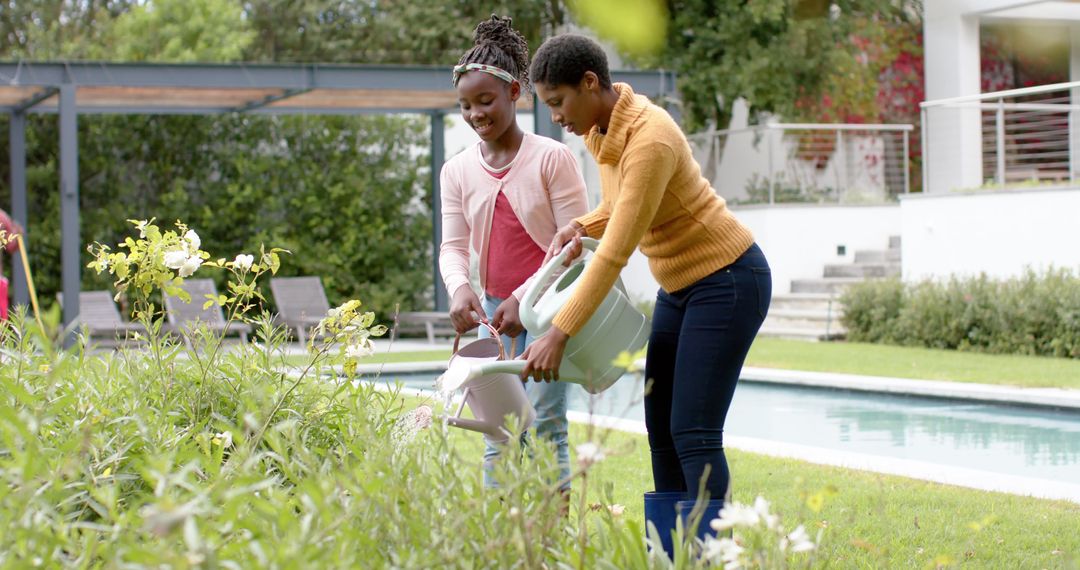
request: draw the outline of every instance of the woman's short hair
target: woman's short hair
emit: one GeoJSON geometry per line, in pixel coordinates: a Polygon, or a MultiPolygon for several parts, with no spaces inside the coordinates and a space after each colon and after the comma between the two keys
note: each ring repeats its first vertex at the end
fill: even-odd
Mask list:
{"type": "Polygon", "coordinates": [[[606,55],[600,45],[592,39],[585,36],[573,34],[564,34],[547,39],[536,52],[532,61],[530,75],[535,83],[554,85],[578,85],[588,70],[596,74],[602,87],[610,88],[612,84],[606,55]]]}

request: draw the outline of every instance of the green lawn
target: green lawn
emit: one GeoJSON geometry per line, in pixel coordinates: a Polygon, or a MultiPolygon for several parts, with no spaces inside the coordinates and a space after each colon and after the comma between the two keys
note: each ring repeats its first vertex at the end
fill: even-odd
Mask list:
{"type": "Polygon", "coordinates": [[[833,372],[905,378],[940,380],[1034,387],[1080,388],[1080,360],[1029,356],[994,355],[954,351],[858,343],[836,342],[812,343],[800,341],[769,338],[757,338],[746,361],[749,366],[825,372],[833,372]]]}
{"type": "MultiPolygon", "coordinates": [[[[773,511],[780,513],[787,528],[804,523],[812,536],[822,530],[822,544],[814,562],[814,568],[927,568],[955,566],[970,568],[1080,568],[1080,505],[1064,501],[1052,501],[975,490],[904,478],[728,450],[733,477],[733,500],[749,504],[760,494],[771,502],[773,511]],[[816,495],[826,497],[818,513],[810,509],[807,499],[816,495]]],[[[652,488],[647,439],[641,435],[618,432],[594,434],[612,452],[590,472],[588,503],[604,502],[600,489],[610,487],[612,502],[626,506],[625,516],[639,522],[643,520],[642,492],[652,488]]],[[[480,435],[453,429],[455,442],[465,458],[475,456],[478,476],[482,445],[480,435]]],[[[588,439],[587,426],[575,424],[571,427],[571,447],[588,439]]],[[[575,489],[580,492],[580,481],[575,481],[575,489]]]]}
{"type": "MultiPolygon", "coordinates": [[[[1000,355],[859,343],[835,342],[818,343],[770,338],[757,338],[745,365],[757,367],[826,372],[832,372],[891,377],[1009,385],[1024,387],[1052,387],[1080,389],[1080,360],[1044,357],[1000,355]]],[[[365,359],[364,363],[447,360],[450,354],[448,350],[423,352],[379,353],[365,359]]]]}

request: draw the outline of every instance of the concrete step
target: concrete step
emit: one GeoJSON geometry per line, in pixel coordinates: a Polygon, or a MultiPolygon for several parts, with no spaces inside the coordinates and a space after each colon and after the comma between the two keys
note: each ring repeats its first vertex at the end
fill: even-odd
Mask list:
{"type": "Polygon", "coordinates": [[[894,262],[899,263],[901,260],[901,249],[897,249],[877,250],[856,250],[854,257],[855,264],[862,263],[883,263],[894,262]]]}
{"type": "Polygon", "coordinates": [[[823,334],[839,332],[845,332],[839,321],[839,315],[835,314],[830,315],[826,313],[785,310],[781,310],[774,312],[770,310],[764,324],[773,327],[789,329],[802,329],[819,331],[823,334]]]}
{"type": "Polygon", "coordinates": [[[824,277],[828,278],[835,277],[845,277],[878,278],[895,276],[899,276],[901,269],[900,264],[896,263],[855,263],[851,264],[829,264],[824,267],[824,277]]]}
{"type": "Polygon", "coordinates": [[[765,323],[758,332],[758,336],[776,338],[811,341],[818,341],[838,338],[842,338],[842,335],[834,334],[830,335],[826,334],[824,330],[814,329],[793,328],[765,323]]]}
{"type": "Polygon", "coordinates": [[[859,277],[829,277],[831,278],[813,279],[798,279],[792,280],[791,287],[791,293],[831,293],[840,294],[850,285],[864,281],[866,279],[859,277]]]}
{"type": "Polygon", "coordinates": [[[830,307],[838,307],[837,299],[836,295],[825,293],[791,293],[793,294],[775,295],[771,299],[770,311],[783,309],[814,310],[822,312],[830,311],[830,307]]]}
{"type": "Polygon", "coordinates": [[[793,321],[804,321],[812,323],[824,323],[830,321],[836,321],[838,318],[838,314],[834,309],[831,313],[828,308],[824,309],[803,309],[777,308],[770,306],[766,319],[783,319],[793,321]]]}

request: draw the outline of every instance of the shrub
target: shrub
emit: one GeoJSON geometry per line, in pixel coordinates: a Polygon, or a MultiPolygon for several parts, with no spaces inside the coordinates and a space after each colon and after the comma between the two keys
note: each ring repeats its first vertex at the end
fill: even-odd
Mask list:
{"type": "Polygon", "coordinates": [[[906,285],[895,279],[865,282],[851,286],[840,299],[846,310],[842,321],[847,328],[849,340],[1006,354],[1021,354],[1080,358],[1080,277],[1069,270],[1052,268],[1042,273],[1028,270],[1022,276],[997,281],[985,275],[963,278],[953,277],[946,281],[926,281],[906,285]]]}
{"type": "Polygon", "coordinates": [[[840,299],[844,309],[841,321],[848,331],[848,338],[853,341],[864,342],[895,342],[894,331],[896,322],[903,300],[903,286],[899,279],[886,279],[869,281],[848,288],[840,299]]]}

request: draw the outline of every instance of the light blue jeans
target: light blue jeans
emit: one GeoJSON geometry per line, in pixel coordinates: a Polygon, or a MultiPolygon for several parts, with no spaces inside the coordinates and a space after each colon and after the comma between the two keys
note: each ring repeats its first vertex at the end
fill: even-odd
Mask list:
{"type": "MultiPolygon", "coordinates": [[[[551,442],[555,447],[559,471],[560,489],[570,489],[568,478],[570,473],[569,462],[567,406],[567,394],[568,384],[564,382],[536,382],[530,381],[525,384],[528,397],[536,412],[533,428],[539,437],[551,442]]],[[[502,452],[501,446],[493,445],[485,439],[484,466],[483,470],[484,486],[490,488],[497,486],[492,476],[494,464],[502,452]]],[[[492,318],[496,310],[503,300],[485,295],[482,301],[483,308],[488,318],[492,318]]],[[[532,334],[526,331],[518,336],[515,357],[519,356],[533,340],[532,334]]],[[[507,352],[511,347],[513,338],[502,334],[502,339],[507,352]]],[[[479,328],[479,338],[489,337],[491,333],[484,327],[479,328]]],[[[523,434],[521,444],[528,446],[528,434],[523,434]]]]}

